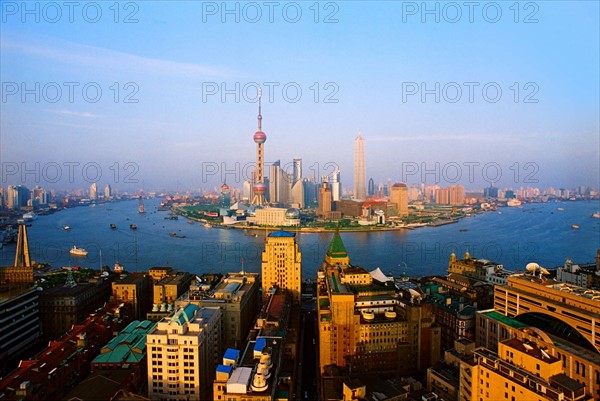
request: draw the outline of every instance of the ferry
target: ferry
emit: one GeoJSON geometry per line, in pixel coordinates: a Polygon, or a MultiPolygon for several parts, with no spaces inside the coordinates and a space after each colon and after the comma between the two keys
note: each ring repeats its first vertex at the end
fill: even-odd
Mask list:
{"type": "Polygon", "coordinates": [[[593,219],[594,218],[596,218],[600,219],[600,211],[598,211],[592,214],[593,219]]]}
{"type": "Polygon", "coordinates": [[[575,225],[573,225],[570,227],[574,229],[578,229],[581,227],[579,226],[574,224],[575,225]]]}
{"type": "Polygon", "coordinates": [[[507,204],[508,207],[516,207],[521,205],[523,203],[517,199],[512,199],[508,201],[507,204]]]}
{"type": "Polygon", "coordinates": [[[560,207],[558,207],[557,210],[560,211],[564,211],[564,208],[560,207]]]}
{"type": "Polygon", "coordinates": [[[33,212],[29,212],[24,214],[23,214],[22,218],[23,218],[25,222],[31,221],[35,219],[38,216],[33,212]]]}
{"type": "Polygon", "coordinates": [[[62,228],[66,231],[69,231],[70,230],[70,226],[68,225],[66,225],[62,228]]]}
{"type": "Polygon", "coordinates": [[[82,248],[77,248],[76,246],[72,246],[74,247],[70,250],[70,254],[74,256],[86,256],[88,255],[88,251],[82,248]]]}

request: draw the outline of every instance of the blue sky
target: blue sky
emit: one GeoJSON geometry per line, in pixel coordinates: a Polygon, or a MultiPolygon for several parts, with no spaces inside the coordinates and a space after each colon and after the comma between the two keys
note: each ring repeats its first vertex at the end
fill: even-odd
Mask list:
{"type": "Polygon", "coordinates": [[[125,189],[153,188],[206,189],[216,185],[222,175],[208,175],[215,165],[232,171],[242,162],[237,174],[228,173],[227,181],[236,186],[242,179],[243,164],[253,162],[257,110],[252,82],[263,83],[263,95],[272,94],[272,102],[263,97],[263,128],[267,135],[266,160],[290,163],[293,157],[303,157],[304,175],[328,173],[327,163],[339,164],[344,187],[352,187],[353,141],[360,129],[366,140],[367,176],[378,182],[385,180],[419,182],[422,168],[437,171],[426,176],[429,183],[452,186],[458,171],[466,188],[481,188],[500,166],[499,187],[599,185],[599,36],[599,3],[595,1],[570,2],[479,2],[469,22],[469,9],[460,2],[429,2],[426,7],[439,10],[439,23],[433,14],[423,14],[422,2],[278,2],[270,23],[267,3],[226,3],[232,13],[223,13],[223,2],[120,2],[118,16],[112,2],[79,2],[73,13],[59,1],[60,17],[48,2],[28,2],[30,13],[23,11],[23,2],[3,2],[2,7],[0,75],[2,80],[0,157],[4,167],[1,186],[14,182],[19,175],[7,174],[7,164],[40,171],[26,176],[25,184],[62,187],[86,184],[82,166],[92,162],[101,169],[100,185],[107,183],[125,189]],[[65,163],[79,163],[70,184],[65,163]],[[54,184],[47,179],[59,164],[62,177],[54,184]],[[420,168],[418,174],[407,176],[408,166],[420,168]],[[269,93],[264,85],[270,81],[279,85],[269,93]],[[423,97],[421,89],[435,90],[437,82],[439,90],[423,97]],[[139,182],[122,182],[128,173],[139,182]],[[221,87],[232,91],[222,99],[221,87]],[[296,87],[303,92],[295,103],[296,87]],[[69,100],[69,85],[75,90],[69,100]],[[33,91],[23,96],[23,87],[33,91]]]}

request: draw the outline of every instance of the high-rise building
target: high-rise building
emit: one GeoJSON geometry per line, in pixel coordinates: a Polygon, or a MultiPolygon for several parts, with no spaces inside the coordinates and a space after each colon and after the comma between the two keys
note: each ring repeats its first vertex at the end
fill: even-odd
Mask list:
{"type": "Polygon", "coordinates": [[[373,178],[370,178],[368,182],[368,196],[374,196],[376,191],[375,188],[375,184],[373,178]]]}
{"type": "Polygon", "coordinates": [[[398,216],[404,217],[408,215],[408,189],[406,185],[402,183],[397,183],[391,186],[390,197],[390,202],[395,205],[398,216]]]}
{"type": "Polygon", "coordinates": [[[293,178],[281,168],[279,159],[270,166],[269,187],[269,199],[271,204],[283,206],[289,205],[291,196],[293,178]]]}
{"type": "Polygon", "coordinates": [[[110,185],[111,184],[107,184],[104,189],[104,198],[108,199],[112,198],[112,189],[110,185]]]}
{"type": "Polygon", "coordinates": [[[341,184],[340,170],[338,169],[337,169],[333,172],[332,177],[331,182],[330,182],[332,194],[332,200],[335,201],[339,201],[341,198],[342,193],[341,184]]]}
{"type": "Polygon", "coordinates": [[[221,309],[222,317],[222,350],[231,347],[240,347],[251,329],[259,301],[259,286],[258,273],[249,273],[242,271],[238,273],[229,273],[213,286],[195,280],[190,286],[190,290],[180,297],[176,302],[176,307],[185,306],[188,302],[203,308],[217,307],[221,309]]]}
{"type": "Polygon", "coordinates": [[[44,189],[39,186],[37,186],[33,189],[31,198],[36,202],[36,206],[45,205],[47,205],[49,199],[48,198],[48,194],[45,189],[44,189]]]}
{"type": "Polygon", "coordinates": [[[398,287],[378,269],[368,273],[364,268],[351,265],[347,251],[338,232],[335,232],[326,254],[324,264],[317,272],[319,348],[321,373],[331,372],[332,365],[344,370],[343,374],[351,376],[367,372],[383,374],[410,374],[420,371],[424,371],[440,358],[440,329],[436,326],[431,305],[422,302],[423,294],[419,292],[416,284],[405,283],[403,288],[398,287]]]}
{"type": "Polygon", "coordinates": [[[212,384],[215,377],[215,369],[219,361],[221,346],[221,312],[219,308],[201,308],[192,304],[188,304],[176,311],[172,317],[165,317],[146,335],[146,349],[148,360],[148,395],[151,400],[201,401],[212,399],[212,384]]]}
{"type": "Polygon", "coordinates": [[[301,265],[302,260],[295,233],[279,230],[269,234],[262,255],[262,264],[261,271],[263,290],[263,299],[266,299],[269,289],[275,287],[286,289],[291,293],[294,304],[300,304],[301,286],[301,265]]]}
{"type": "Polygon", "coordinates": [[[229,186],[225,183],[220,187],[219,207],[227,209],[230,208],[231,204],[231,197],[230,190],[229,186]]]}
{"type": "Polygon", "coordinates": [[[9,186],[7,189],[7,196],[6,203],[8,208],[17,210],[26,205],[30,197],[30,191],[27,187],[20,185],[16,186],[9,186]]]}
{"type": "Polygon", "coordinates": [[[134,318],[138,320],[144,320],[152,305],[152,278],[148,273],[134,272],[121,279],[117,280],[112,283],[112,295],[114,299],[131,305],[134,318]]]}
{"type": "Polygon", "coordinates": [[[293,171],[292,186],[296,184],[297,182],[302,180],[302,159],[300,158],[294,158],[293,161],[293,171]]]}
{"type": "Polygon", "coordinates": [[[323,182],[319,188],[318,195],[318,207],[317,214],[318,216],[327,218],[332,209],[332,194],[331,189],[328,182],[323,182]]]}
{"type": "Polygon", "coordinates": [[[90,200],[94,201],[97,200],[98,196],[97,191],[97,185],[95,182],[91,184],[89,188],[89,196],[90,200]]]}
{"type": "Polygon", "coordinates": [[[362,200],[366,199],[366,189],[365,154],[365,141],[360,131],[354,143],[354,198],[358,200],[362,200]]]}
{"type": "Polygon", "coordinates": [[[261,93],[259,90],[259,96],[258,100],[259,104],[258,113],[258,129],[254,134],[253,139],[256,144],[256,167],[254,177],[252,184],[252,205],[262,205],[266,204],[265,193],[268,191],[264,181],[264,144],[267,138],[265,133],[262,130],[261,99],[261,93]]]}
{"type": "Polygon", "coordinates": [[[489,185],[491,186],[489,187],[484,188],[484,197],[487,198],[498,198],[498,189],[497,187],[493,187],[493,185],[489,185]]]}
{"type": "Polygon", "coordinates": [[[305,186],[303,180],[298,180],[300,181],[296,182],[292,188],[291,197],[291,206],[298,208],[304,208],[306,204],[305,203],[305,186]]]}

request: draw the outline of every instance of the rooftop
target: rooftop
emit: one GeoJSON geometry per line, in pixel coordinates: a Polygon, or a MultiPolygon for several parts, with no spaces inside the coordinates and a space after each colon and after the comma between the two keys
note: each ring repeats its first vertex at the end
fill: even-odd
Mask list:
{"type": "Polygon", "coordinates": [[[149,321],[136,321],[132,322],[100,350],[100,354],[91,363],[138,363],[142,361],[146,354],[146,335],[156,324],[149,321]]]}
{"type": "Polygon", "coordinates": [[[285,231],[282,229],[273,232],[268,235],[268,237],[283,237],[287,238],[291,237],[295,237],[297,235],[293,232],[285,231]]]}
{"type": "Polygon", "coordinates": [[[558,362],[559,359],[549,354],[545,351],[535,345],[531,345],[516,338],[513,338],[502,341],[502,343],[510,347],[522,352],[539,360],[547,363],[551,363],[558,362]]]}
{"type": "Polygon", "coordinates": [[[333,258],[347,258],[348,256],[347,252],[340,235],[338,230],[336,230],[327,251],[327,255],[333,258]]]}

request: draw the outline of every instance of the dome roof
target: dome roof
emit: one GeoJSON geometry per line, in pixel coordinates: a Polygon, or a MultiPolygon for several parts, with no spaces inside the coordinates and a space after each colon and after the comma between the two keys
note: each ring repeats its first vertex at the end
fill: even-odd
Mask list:
{"type": "Polygon", "coordinates": [[[253,138],[256,144],[257,143],[264,143],[266,140],[266,135],[265,133],[261,131],[257,131],[254,135],[253,138]]]}
{"type": "Polygon", "coordinates": [[[300,213],[298,209],[294,208],[291,208],[287,209],[285,214],[286,218],[291,219],[297,219],[300,217],[300,213]]]}

